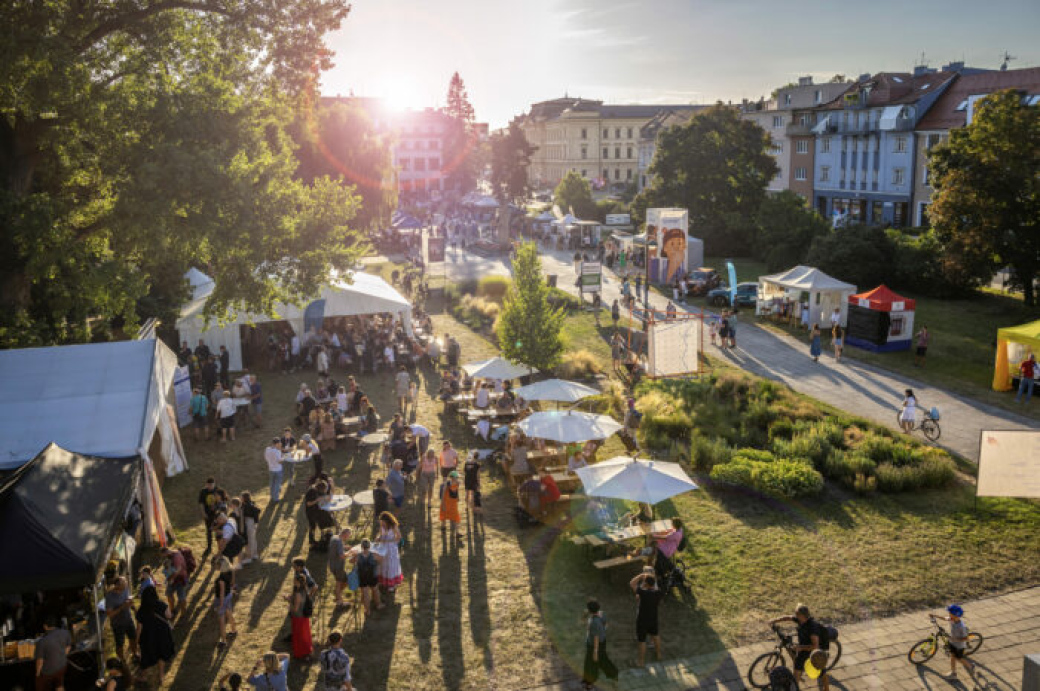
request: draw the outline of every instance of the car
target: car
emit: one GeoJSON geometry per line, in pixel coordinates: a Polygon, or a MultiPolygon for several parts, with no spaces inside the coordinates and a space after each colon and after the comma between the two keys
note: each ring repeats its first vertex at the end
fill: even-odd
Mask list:
{"type": "MultiPolygon", "coordinates": [[[[737,306],[755,306],[757,302],[758,283],[754,282],[744,282],[737,285],[735,302],[737,306]]],[[[730,291],[728,285],[721,283],[718,287],[708,292],[707,298],[708,303],[715,306],[730,306],[730,291]]]]}
{"type": "Polygon", "coordinates": [[[721,284],[721,277],[715,269],[708,267],[701,267],[690,272],[687,278],[687,295],[692,296],[700,296],[705,295],[721,284]]]}

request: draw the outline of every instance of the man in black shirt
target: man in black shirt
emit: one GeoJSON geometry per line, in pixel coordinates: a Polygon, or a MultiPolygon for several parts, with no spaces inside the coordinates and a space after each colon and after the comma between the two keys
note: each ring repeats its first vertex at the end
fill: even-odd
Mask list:
{"type": "MultiPolygon", "coordinates": [[[[794,616],[780,617],[771,621],[770,625],[775,627],[778,623],[791,622],[797,624],[797,645],[793,646],[796,653],[795,662],[795,678],[801,684],[806,663],[815,651],[822,651],[821,664],[820,670],[825,668],[830,639],[828,629],[812,618],[808,607],[803,604],[798,604],[794,616]]],[[[827,674],[824,670],[817,679],[819,688],[823,691],[829,691],[829,679],[827,674]]]]}
{"type": "Polygon", "coordinates": [[[191,369],[192,351],[188,345],[187,341],[183,341],[181,348],[178,353],[178,364],[181,366],[187,366],[191,369]]]}
{"type": "Polygon", "coordinates": [[[194,352],[196,357],[200,363],[204,362],[210,358],[211,352],[208,346],[200,339],[194,352]]]}
{"type": "Polygon", "coordinates": [[[211,394],[216,385],[218,378],[217,366],[214,358],[210,356],[204,360],[200,360],[201,364],[201,376],[204,390],[207,396],[211,394]]]}
{"type": "Polygon", "coordinates": [[[199,491],[198,502],[200,505],[206,529],[207,543],[205,554],[208,554],[212,548],[213,537],[212,524],[216,514],[216,506],[218,500],[214,478],[210,477],[206,480],[204,487],[199,491]]]}
{"type": "Polygon", "coordinates": [[[230,388],[230,353],[224,345],[219,346],[220,380],[222,384],[226,388],[230,388]]]}
{"type": "Polygon", "coordinates": [[[636,576],[630,581],[630,585],[637,599],[638,605],[637,609],[636,630],[638,645],[638,666],[642,668],[645,664],[646,642],[647,636],[652,639],[657,660],[662,660],[662,645],[659,633],[658,616],[658,608],[664,594],[657,586],[653,567],[645,567],[643,572],[636,576]]]}

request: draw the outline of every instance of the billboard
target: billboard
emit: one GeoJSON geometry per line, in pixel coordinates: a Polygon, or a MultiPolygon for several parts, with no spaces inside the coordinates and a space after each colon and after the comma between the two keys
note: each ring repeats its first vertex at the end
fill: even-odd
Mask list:
{"type": "Polygon", "coordinates": [[[630,214],[606,214],[605,219],[605,224],[608,226],[622,226],[631,224],[631,218],[630,214]]]}
{"type": "Polygon", "coordinates": [[[581,267],[581,271],[579,279],[580,287],[582,293],[595,293],[601,291],[602,273],[602,268],[600,263],[596,262],[582,262],[581,267]]]}
{"type": "Polygon", "coordinates": [[[1040,498],[1040,432],[1024,430],[992,431],[985,430],[981,432],[976,494],[980,496],[1028,498],[1040,498]]]}
{"type": "Polygon", "coordinates": [[[698,315],[691,315],[687,317],[664,321],[654,321],[648,328],[648,363],[647,374],[652,378],[681,376],[698,373],[700,369],[700,354],[703,341],[703,319],[698,315]]]}
{"type": "Polygon", "coordinates": [[[686,270],[687,241],[688,233],[688,213],[687,209],[669,208],[651,208],[646,211],[646,221],[647,241],[657,243],[657,251],[650,250],[650,256],[660,256],[662,262],[658,277],[659,282],[671,283],[677,274],[686,270]]]}
{"type": "Polygon", "coordinates": [[[442,236],[436,237],[427,237],[427,264],[441,263],[445,261],[446,238],[442,236]]]}

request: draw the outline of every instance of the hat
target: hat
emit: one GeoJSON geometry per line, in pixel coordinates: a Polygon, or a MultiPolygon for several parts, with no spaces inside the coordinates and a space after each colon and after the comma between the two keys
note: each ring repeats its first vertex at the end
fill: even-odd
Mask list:
{"type": "Polygon", "coordinates": [[[303,441],[307,441],[308,442],[312,441],[312,438],[310,434],[303,434],[301,438],[303,441]]]}
{"type": "Polygon", "coordinates": [[[958,605],[954,604],[947,607],[947,611],[950,615],[958,617],[962,617],[964,612],[962,607],[958,605]]]}
{"type": "Polygon", "coordinates": [[[459,475],[457,471],[453,470],[449,473],[449,477],[453,479],[458,479],[459,475]]]}

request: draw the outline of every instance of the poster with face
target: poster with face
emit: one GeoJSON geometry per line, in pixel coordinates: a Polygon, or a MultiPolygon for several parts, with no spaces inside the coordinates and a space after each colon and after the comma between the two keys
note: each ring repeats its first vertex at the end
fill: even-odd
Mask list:
{"type": "Polygon", "coordinates": [[[665,209],[655,208],[649,208],[646,212],[646,231],[647,249],[648,257],[656,257],[656,250],[649,246],[657,243],[658,237],[658,230],[660,227],[661,213],[665,209]]]}
{"type": "Polygon", "coordinates": [[[685,269],[687,250],[688,214],[686,209],[665,208],[665,209],[647,209],[647,234],[650,241],[651,225],[654,229],[654,238],[658,241],[659,255],[665,262],[663,274],[663,281],[669,283],[674,280],[675,276],[685,269]]]}

